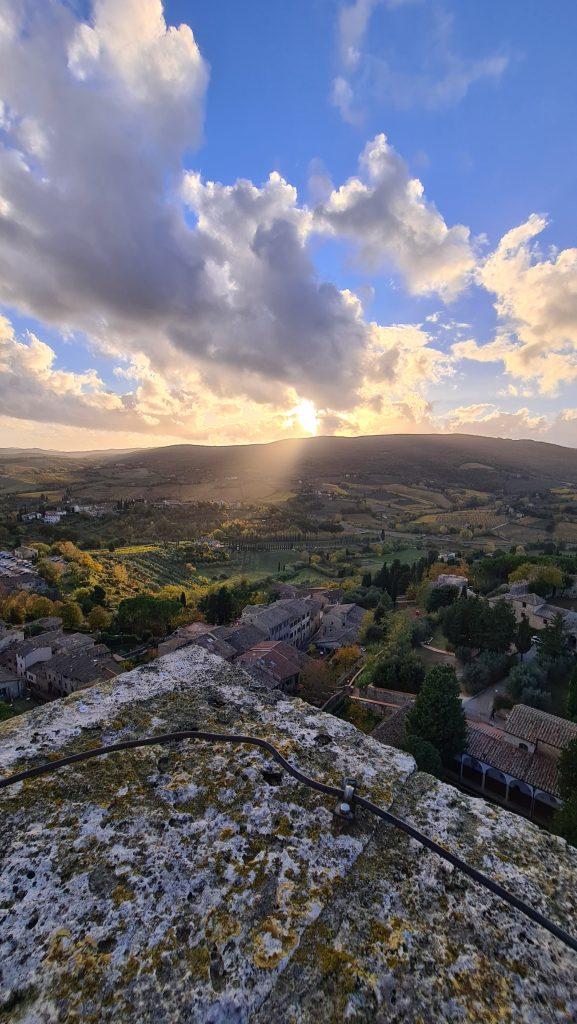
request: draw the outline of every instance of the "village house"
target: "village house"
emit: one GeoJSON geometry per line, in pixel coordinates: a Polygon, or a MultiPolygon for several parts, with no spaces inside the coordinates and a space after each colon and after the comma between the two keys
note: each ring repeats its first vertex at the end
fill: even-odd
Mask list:
{"type": "Polygon", "coordinates": [[[577,649],[577,613],[548,602],[538,595],[530,592],[526,583],[521,583],[511,587],[508,593],[489,599],[492,604],[499,600],[506,600],[512,606],[517,622],[520,622],[522,618],[526,618],[533,629],[540,630],[551,624],[556,615],[562,615],[567,633],[568,643],[573,649],[577,649]]]}
{"type": "Polygon", "coordinates": [[[242,623],[226,626],[215,626],[205,623],[194,623],[177,628],[175,632],[158,644],[158,655],[162,656],[180,648],[192,645],[201,646],[224,658],[228,661],[232,661],[260,641],[266,639],[266,635],[263,631],[252,625],[242,623]]]}
{"type": "Polygon", "coordinates": [[[35,696],[48,700],[63,697],[100,682],[115,678],[123,669],[112,657],[109,649],[104,645],[94,645],[70,652],[57,655],[37,666],[36,670],[27,674],[31,690],[35,696]]]}
{"type": "Polygon", "coordinates": [[[462,575],[452,574],[440,574],[434,582],[432,588],[453,587],[463,590],[468,590],[468,578],[462,575]]]}
{"type": "Polygon", "coordinates": [[[38,556],[38,552],[36,548],[29,546],[22,545],[15,548],[13,553],[16,558],[26,561],[31,562],[35,562],[38,556]]]}
{"type": "Polygon", "coordinates": [[[61,629],[62,625],[62,618],[58,616],[44,616],[27,623],[23,626],[27,636],[37,635],[38,633],[52,631],[61,629]]]}
{"type": "Polygon", "coordinates": [[[66,515],[66,512],[61,510],[49,510],[44,513],[43,518],[44,523],[54,525],[59,523],[62,517],[66,515]]]}
{"type": "Polygon", "coordinates": [[[319,632],[314,636],[313,641],[319,650],[328,651],[336,650],[341,647],[357,643],[359,638],[362,622],[365,615],[365,610],[356,604],[340,604],[327,606],[324,610],[319,632]]]}
{"type": "Polygon", "coordinates": [[[445,563],[455,562],[457,558],[456,552],[452,552],[446,551],[448,552],[441,552],[438,557],[438,561],[445,563]]]}
{"type": "Polygon", "coordinates": [[[0,653],[4,650],[17,642],[23,641],[25,637],[23,627],[11,627],[0,621],[0,653]]]}
{"type": "Polygon", "coordinates": [[[577,736],[577,724],[525,705],[516,705],[509,714],[504,731],[479,722],[469,727],[468,750],[457,758],[461,782],[535,819],[546,823],[562,804],[558,787],[557,763],[562,750],[577,736]]]}
{"type": "Polygon", "coordinates": [[[94,641],[92,637],[81,633],[65,634],[59,629],[55,629],[20,641],[13,642],[0,653],[0,664],[14,672],[19,676],[32,681],[31,671],[38,662],[46,662],[56,654],[76,652],[81,649],[94,646],[94,641]]]}
{"type": "Polygon", "coordinates": [[[309,599],[282,599],[267,605],[249,605],[244,608],[241,615],[241,622],[253,625],[260,629],[268,639],[281,641],[292,644],[297,647],[304,645],[318,628],[322,617],[322,609],[319,602],[309,599]]]}
{"type": "Polygon", "coordinates": [[[9,703],[16,699],[25,696],[25,682],[13,672],[1,666],[0,667],[0,700],[9,703]]]}
{"type": "Polygon", "coordinates": [[[237,661],[249,674],[272,689],[278,689],[287,694],[296,694],[301,670],[308,658],[294,647],[281,641],[264,640],[257,644],[239,657],[237,661]]]}

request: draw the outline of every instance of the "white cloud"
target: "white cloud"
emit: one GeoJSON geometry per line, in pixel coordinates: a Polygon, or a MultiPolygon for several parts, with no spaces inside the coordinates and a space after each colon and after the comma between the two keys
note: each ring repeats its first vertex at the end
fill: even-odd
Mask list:
{"type": "Polygon", "coordinates": [[[555,396],[560,386],[577,381],[577,249],[568,249],[543,256],[533,240],[548,226],[545,217],[533,213],[526,222],[506,233],[499,244],[478,269],[478,282],[495,296],[495,307],[502,326],[493,341],[485,345],[469,340],[457,343],[453,348],[455,358],[488,363],[501,361],[507,374],[536,388],[545,395],[555,396]]]}
{"type": "Polygon", "coordinates": [[[469,229],[461,224],[449,228],[435,206],[425,198],[422,184],[418,179],[410,177],[406,164],[389,143],[385,135],[381,134],[367,144],[360,158],[360,176],[351,178],[314,211],[315,224],[319,229],[350,238],[358,245],[360,262],[371,271],[386,266],[399,268],[412,292],[418,294],[436,292],[450,300],[466,286],[475,262],[469,229]]]}
{"type": "Polygon", "coordinates": [[[31,10],[10,0],[11,29],[0,41],[0,88],[5,108],[6,136],[0,146],[0,301],[68,332],[83,331],[109,356],[145,357],[159,375],[198,373],[202,384],[222,398],[238,395],[289,408],[295,394],[323,408],[349,409],[357,403],[360,367],[371,336],[357,297],[319,279],[308,250],[312,230],[341,232],[358,242],[363,259],[397,266],[414,292],[437,290],[449,298],[463,286],[472,258],[466,227],[448,228],[383,136],[368,146],[362,159],[370,184],[352,179],[313,214],[300,204],[295,189],[274,172],[261,188],[241,179],[231,186],[203,181],[197,173],[181,173],[184,156],[200,139],[208,70],[188,26],[167,27],[159,0],[96,0],[91,22],[79,22],[67,6],[50,3],[31,10]],[[369,222],[376,213],[380,219],[374,232],[369,222]]]}
{"type": "Polygon", "coordinates": [[[445,430],[451,432],[475,434],[498,437],[519,438],[542,434],[549,430],[550,423],[547,417],[533,413],[525,407],[512,412],[502,410],[489,403],[480,403],[459,407],[449,411],[441,420],[445,430]]]}
{"type": "Polygon", "coordinates": [[[499,316],[509,324],[526,348],[527,360],[543,352],[564,347],[577,350],[577,248],[553,252],[545,258],[531,242],[548,226],[545,217],[534,214],[525,223],[507,233],[479,270],[479,279],[483,286],[496,295],[496,308],[499,316]]]}

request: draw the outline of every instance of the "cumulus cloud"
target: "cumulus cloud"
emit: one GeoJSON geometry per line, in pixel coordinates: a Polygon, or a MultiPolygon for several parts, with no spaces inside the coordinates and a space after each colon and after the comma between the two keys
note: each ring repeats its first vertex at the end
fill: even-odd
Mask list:
{"type": "Polygon", "coordinates": [[[296,191],[275,174],[260,190],[244,180],[231,187],[202,182],[195,174],[180,180],[183,153],[199,141],[207,70],[189,27],[167,28],[159,0],[96,0],[92,23],[78,23],[66,7],[42,4],[26,19],[16,3],[10,30],[0,38],[0,81],[7,111],[4,145],[0,146],[0,299],[60,328],[85,330],[110,353],[144,352],[160,371],[190,360],[202,367],[208,384],[224,390],[245,388],[251,393],[273,381],[279,398],[284,387],[302,385],[311,400],[333,403],[339,394],[354,402],[356,365],[367,335],[358,301],[318,278],[306,248],[306,212],[298,208],[296,191]],[[199,220],[194,225],[183,209],[182,195],[199,220]]]}
{"type": "Polygon", "coordinates": [[[526,222],[506,233],[497,247],[480,266],[478,272],[478,282],[495,296],[495,307],[501,323],[501,328],[492,342],[481,346],[474,340],[459,342],[452,348],[455,358],[486,362],[502,362],[507,374],[519,380],[528,382],[542,393],[551,396],[556,394],[560,385],[577,381],[577,249],[554,250],[547,256],[543,255],[534,241],[547,225],[545,217],[533,213],[526,222]]]}
{"type": "Polygon", "coordinates": [[[366,264],[386,262],[398,267],[414,292],[437,291],[450,298],[464,283],[472,258],[466,227],[448,228],[383,136],[368,146],[361,161],[369,182],[352,179],[313,213],[299,203],[295,189],[275,173],[260,188],[245,180],[223,186],[181,169],[185,155],[200,141],[208,70],[189,26],[167,27],[160,0],[95,0],[90,21],[79,21],[64,4],[31,5],[5,0],[6,17],[0,32],[0,84],[3,106],[0,140],[0,300],[66,332],[83,331],[109,356],[143,357],[159,375],[198,373],[199,384],[223,401],[238,395],[287,409],[303,398],[322,408],[350,409],[358,402],[363,360],[371,335],[357,297],[319,278],[311,258],[309,242],[312,231],[342,233],[355,241],[366,264]]]}
{"type": "MultiPolygon", "coordinates": [[[[462,340],[448,356],[424,327],[441,331],[437,313],[424,326],[367,324],[359,297],[320,278],[310,255],[315,234],[348,239],[366,270],[395,269],[413,295],[434,293],[451,301],[470,281],[476,256],[468,228],[448,225],[383,134],[376,137],[361,154],[359,174],[335,189],[323,168],[313,168],[311,191],[319,203],[313,210],[301,203],[294,187],[275,172],[260,186],[244,180],[222,185],[183,168],[186,157],[201,140],[208,67],[188,26],[168,27],[160,0],[94,0],[89,21],[76,17],[70,4],[0,1],[0,301],[74,336],[79,331],[110,360],[112,387],[94,370],[73,373],[61,367],[54,349],[33,333],[18,338],[5,320],[0,337],[0,406],[5,422],[35,421],[155,440],[260,440],[317,431],[347,433],[436,428],[427,388],[452,376],[455,358],[503,361],[510,375],[539,375],[543,390],[577,376],[574,327],[573,250],[543,258],[533,251],[538,224],[532,220],[509,234],[479,269],[479,281],[494,293],[504,329],[490,347],[462,340]]],[[[373,4],[356,0],[344,21],[349,67],[354,67],[373,4]]],[[[467,325],[453,324],[453,338],[467,325]]]]}
{"type": "Polygon", "coordinates": [[[526,407],[511,412],[499,409],[490,403],[480,403],[459,407],[449,411],[441,420],[445,430],[452,432],[476,434],[487,436],[515,438],[525,438],[529,435],[540,435],[549,430],[551,422],[544,416],[534,414],[526,407]]]}
{"type": "Polygon", "coordinates": [[[418,294],[436,292],[450,300],[466,286],[475,263],[469,228],[462,225],[448,227],[435,206],[425,198],[423,184],[416,178],[411,178],[405,163],[392,147],[383,133],[367,144],[360,157],[360,175],[351,178],[339,188],[334,190],[326,202],[314,210],[314,223],[320,229],[350,239],[359,246],[359,259],[370,271],[386,266],[399,268],[412,292],[418,294]]]}

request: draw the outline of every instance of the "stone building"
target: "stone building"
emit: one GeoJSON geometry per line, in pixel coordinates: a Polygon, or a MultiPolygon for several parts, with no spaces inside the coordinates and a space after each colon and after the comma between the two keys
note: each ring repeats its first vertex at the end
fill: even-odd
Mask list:
{"type": "Polygon", "coordinates": [[[470,726],[467,750],[459,759],[459,776],[461,781],[539,821],[549,822],[555,810],[562,806],[558,785],[557,762],[562,751],[572,740],[577,739],[577,724],[528,706],[519,704],[509,714],[504,730],[480,723],[470,726]]]}

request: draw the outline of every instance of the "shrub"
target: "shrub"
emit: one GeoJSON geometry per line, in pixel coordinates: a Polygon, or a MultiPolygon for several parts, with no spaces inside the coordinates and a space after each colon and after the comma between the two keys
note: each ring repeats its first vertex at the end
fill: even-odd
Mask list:
{"type": "Polygon", "coordinates": [[[537,660],[533,660],[532,662],[519,664],[512,669],[507,680],[507,688],[510,695],[514,698],[519,699],[523,690],[530,688],[542,688],[546,681],[546,673],[537,660]]]}
{"type": "Polygon", "coordinates": [[[493,703],[493,713],[503,709],[508,710],[512,709],[514,705],[514,701],[507,694],[497,693],[494,698],[493,703]]]}
{"type": "Polygon", "coordinates": [[[430,742],[417,735],[411,735],[406,738],[404,745],[404,749],[413,756],[420,771],[426,772],[439,778],[442,773],[442,763],[440,754],[436,747],[430,742]]]}
{"type": "Polygon", "coordinates": [[[381,659],[374,664],[367,680],[373,685],[381,688],[414,693],[418,692],[425,676],[425,670],[423,664],[416,654],[411,652],[405,655],[395,654],[381,659]]]}
{"type": "Polygon", "coordinates": [[[462,679],[466,692],[473,695],[495,683],[505,675],[509,662],[507,655],[486,651],[476,659],[465,666],[462,679]]]}
{"type": "Polygon", "coordinates": [[[426,607],[427,611],[432,612],[437,611],[438,609],[447,607],[453,604],[459,595],[459,591],[457,587],[449,586],[442,586],[440,587],[434,587],[429,593],[426,599],[426,607]]]}
{"type": "Polygon", "coordinates": [[[456,657],[463,665],[467,665],[471,663],[472,659],[472,648],[465,646],[458,646],[455,651],[456,657]]]}
{"type": "Polygon", "coordinates": [[[548,711],[551,706],[551,694],[544,690],[532,687],[528,687],[521,692],[521,703],[541,710],[548,711]]]}

